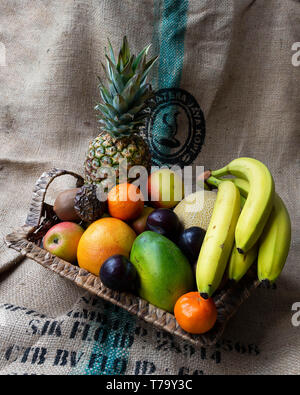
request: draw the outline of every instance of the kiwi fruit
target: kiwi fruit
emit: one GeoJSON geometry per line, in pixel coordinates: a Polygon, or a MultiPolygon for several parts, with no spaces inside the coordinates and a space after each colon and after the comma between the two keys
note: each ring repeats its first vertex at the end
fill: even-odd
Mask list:
{"type": "Polygon", "coordinates": [[[74,189],[69,189],[62,192],[58,194],[54,203],[53,209],[57,216],[61,221],[78,221],[81,219],[80,218],[76,212],[74,206],[74,199],[80,188],[72,188],[74,189]]]}

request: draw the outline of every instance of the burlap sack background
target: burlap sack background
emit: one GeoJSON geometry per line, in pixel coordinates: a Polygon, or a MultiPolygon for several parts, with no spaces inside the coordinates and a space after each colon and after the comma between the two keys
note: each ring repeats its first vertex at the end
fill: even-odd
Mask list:
{"type": "MultiPolygon", "coordinates": [[[[300,328],[292,325],[292,304],[300,302],[299,245],[299,226],[300,68],[292,65],[292,44],[300,39],[300,3],[290,0],[171,1],[167,0],[55,1],[3,0],[0,5],[0,41],[6,46],[6,66],[0,66],[0,272],[0,374],[50,373],[63,374],[151,373],[218,374],[260,374],[264,373],[299,374],[300,328]],[[162,58],[153,73],[154,88],[179,86],[192,93],[200,104],[206,119],[206,140],[196,163],[217,169],[236,156],[253,156],[267,163],[274,176],[277,190],[286,203],[292,217],[293,239],[287,265],[275,289],[258,289],[230,322],[221,342],[211,349],[197,350],[155,329],[121,310],[94,298],[30,260],[25,260],[4,245],[4,236],[25,221],[34,183],[41,173],[53,167],[72,169],[80,174],[88,141],[98,133],[93,106],[98,97],[96,75],[101,73],[100,62],[108,36],[116,47],[125,33],[136,50],[149,42],[153,43],[153,52],[159,52],[162,58]],[[179,30],[172,36],[174,21],[179,30]]],[[[71,183],[58,182],[49,195],[50,199],[71,183]]]]}

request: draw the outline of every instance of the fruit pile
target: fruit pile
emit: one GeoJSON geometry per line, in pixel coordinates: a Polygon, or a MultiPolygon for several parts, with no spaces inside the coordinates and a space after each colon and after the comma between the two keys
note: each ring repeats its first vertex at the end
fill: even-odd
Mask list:
{"type": "Polygon", "coordinates": [[[273,178],[268,168],[261,162],[252,158],[239,158],[232,161],[222,169],[210,172],[207,183],[218,188],[217,198],[212,216],[197,264],[197,283],[199,291],[204,297],[212,295],[218,287],[226,268],[228,267],[228,278],[237,282],[244,276],[253,263],[257,261],[258,280],[265,283],[274,283],[282,271],[289,251],[291,240],[291,224],[288,212],[282,200],[276,192],[273,178]],[[207,268],[212,259],[215,263],[215,267],[210,273],[210,277],[203,280],[204,276],[207,272],[207,268]],[[232,174],[234,178],[222,178],[232,174]]]}
{"type": "Polygon", "coordinates": [[[173,199],[165,201],[160,198],[166,184],[173,190],[183,190],[183,182],[176,173],[166,169],[156,171],[148,177],[149,202],[145,199],[138,187],[129,183],[116,184],[108,193],[106,202],[98,199],[95,186],[89,185],[61,192],[55,200],[54,209],[61,222],[53,226],[44,236],[43,245],[45,249],[65,260],[99,276],[105,286],[117,291],[134,293],[156,306],[174,314],[180,326],[188,332],[200,334],[210,330],[216,322],[217,312],[212,296],[229,280],[239,281],[256,261],[259,281],[274,283],[281,272],[289,250],[291,232],[289,215],[282,201],[275,191],[273,178],[265,165],[253,158],[237,158],[222,169],[210,172],[205,184],[218,188],[218,192],[202,190],[188,196],[179,202],[173,199]],[[204,203],[201,210],[196,199],[197,194],[204,194],[204,203]],[[162,182],[162,176],[170,178],[170,183],[162,182]],[[222,178],[227,175],[234,175],[234,178],[222,178]],[[150,199],[155,194],[155,201],[150,199]]]}
{"type": "Polygon", "coordinates": [[[100,277],[103,284],[114,290],[134,293],[158,307],[172,313],[177,300],[176,316],[183,327],[193,331],[191,324],[184,325],[181,321],[190,321],[185,316],[189,310],[182,311],[183,301],[179,302],[182,296],[186,294],[185,307],[189,299],[190,307],[194,306],[195,314],[209,315],[210,319],[205,319],[205,323],[198,323],[195,328],[207,328],[214,324],[216,317],[216,309],[212,299],[207,302],[199,296],[192,294],[196,289],[195,266],[205,234],[205,225],[201,228],[198,224],[208,224],[216,194],[209,191],[204,192],[207,199],[203,209],[194,204],[194,211],[184,209],[186,201],[193,207],[189,199],[176,200],[176,192],[183,196],[184,190],[182,179],[173,170],[161,169],[151,174],[148,179],[149,196],[144,197],[138,187],[131,183],[116,184],[108,193],[106,201],[98,198],[96,185],[87,184],[82,187],[63,191],[55,198],[54,211],[61,222],[53,226],[43,238],[43,247],[55,255],[100,277]],[[190,217],[188,226],[180,219],[186,214],[190,217]],[[170,190],[167,200],[162,200],[166,187],[170,190]]]}
{"type": "Polygon", "coordinates": [[[215,324],[217,317],[216,307],[212,297],[228,279],[238,281],[244,276],[251,266],[257,262],[259,281],[274,283],[282,270],[290,247],[291,229],[289,215],[282,201],[275,191],[274,182],[269,170],[263,163],[251,158],[237,158],[220,170],[206,172],[205,185],[219,189],[217,193],[211,190],[201,190],[183,198],[184,194],[184,183],[178,174],[168,169],[155,170],[148,178],[146,197],[133,181],[139,178],[139,172],[129,177],[135,165],[149,171],[151,162],[150,151],[145,141],[139,134],[139,129],[147,115],[146,101],[151,99],[152,93],[151,87],[147,82],[147,76],[156,58],[146,61],[149,45],[136,56],[131,54],[126,37],[116,58],[110,43],[106,55],[107,67],[103,66],[108,82],[106,86],[100,79],[99,90],[103,102],[96,105],[102,126],[100,133],[90,144],[85,162],[85,186],[60,192],[54,204],[54,211],[61,222],[52,227],[45,235],[43,241],[44,248],[59,257],[88,271],[101,279],[105,286],[114,290],[134,293],[156,306],[174,314],[180,326],[189,333],[199,334],[209,331],[215,324]],[[126,161],[126,182],[121,182],[121,173],[126,161]]]}

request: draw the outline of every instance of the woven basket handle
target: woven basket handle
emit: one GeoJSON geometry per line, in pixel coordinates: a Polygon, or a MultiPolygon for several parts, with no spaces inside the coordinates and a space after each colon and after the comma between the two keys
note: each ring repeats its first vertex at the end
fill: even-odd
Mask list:
{"type": "Polygon", "coordinates": [[[84,181],[83,177],[75,173],[65,170],[63,170],[54,168],[48,172],[44,172],[41,176],[37,181],[35,185],[28,215],[26,221],[26,225],[34,227],[39,227],[40,223],[43,212],[43,206],[47,190],[52,181],[57,177],[64,175],[71,175],[78,179],[77,180],[76,186],[79,187],[83,185],[84,181]]]}

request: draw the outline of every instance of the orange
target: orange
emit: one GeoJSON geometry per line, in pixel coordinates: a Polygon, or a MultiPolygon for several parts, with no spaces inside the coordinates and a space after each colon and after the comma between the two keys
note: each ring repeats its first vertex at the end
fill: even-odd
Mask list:
{"type": "Polygon", "coordinates": [[[217,310],[214,302],[212,298],[206,299],[202,298],[198,292],[190,292],[181,296],[177,301],[174,308],[174,314],[177,321],[181,328],[190,333],[195,334],[202,334],[210,330],[214,325],[216,321],[217,317],[217,310]]]}
{"type": "Polygon", "coordinates": [[[113,255],[118,254],[125,255],[128,259],[132,245],[136,237],[136,235],[132,228],[124,222],[115,218],[107,217],[109,218],[102,218],[92,223],[85,231],[80,239],[77,250],[77,258],[79,267],[83,268],[96,275],[99,275],[100,268],[104,261],[113,255]]]}
{"type": "Polygon", "coordinates": [[[132,220],[138,217],[142,213],[144,206],[144,200],[143,196],[138,187],[132,184],[128,183],[119,184],[112,188],[108,194],[108,209],[111,216],[125,221],[132,220]]]}

